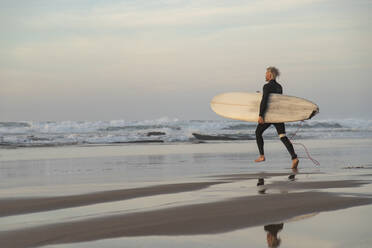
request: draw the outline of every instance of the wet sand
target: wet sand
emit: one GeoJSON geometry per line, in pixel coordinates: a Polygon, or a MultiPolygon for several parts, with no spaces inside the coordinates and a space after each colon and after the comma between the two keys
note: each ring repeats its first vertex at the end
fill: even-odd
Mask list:
{"type": "MultiPolygon", "coordinates": [[[[214,202],[173,207],[151,211],[80,220],[9,231],[0,232],[0,240],[3,247],[35,247],[44,245],[83,242],[110,238],[157,235],[178,235],[211,234],[226,232],[248,227],[283,221],[301,215],[317,212],[328,211],[363,205],[372,204],[372,198],[351,196],[345,196],[333,193],[308,191],[304,192],[292,192],[290,190],[309,189],[358,187],[368,182],[353,180],[345,180],[341,181],[324,181],[315,183],[303,182],[278,182],[267,185],[265,189],[285,189],[287,194],[268,194],[235,198],[214,202]]],[[[163,185],[129,190],[105,192],[74,196],[67,196],[56,198],[15,199],[2,201],[1,208],[3,215],[40,211],[92,204],[99,202],[117,201],[132,198],[158,194],[175,193],[187,190],[199,190],[215,183],[209,182],[202,183],[176,184],[163,185]],[[9,212],[11,209],[18,209],[14,212],[9,212]],[[6,206],[7,213],[2,206],[6,206]]],[[[231,178],[231,174],[225,177],[231,178]]],[[[252,173],[252,177],[257,175],[252,173]]]]}
{"type": "MultiPolygon", "coordinates": [[[[220,234],[275,223],[286,222],[290,220],[302,221],[304,215],[313,216],[317,213],[364,206],[371,208],[372,204],[371,175],[372,168],[369,155],[359,156],[370,144],[357,150],[351,150],[356,154],[350,154],[349,146],[339,142],[335,145],[339,156],[330,158],[329,151],[315,150],[323,163],[330,163],[320,168],[316,168],[302,160],[300,171],[295,173],[285,166],[286,159],[283,155],[276,160],[276,164],[247,164],[247,158],[251,159],[250,151],[246,154],[227,152],[203,153],[199,151],[182,156],[182,147],[175,147],[172,154],[177,154],[163,157],[141,157],[137,156],[128,158],[107,156],[106,160],[99,160],[93,157],[89,159],[51,160],[26,160],[2,162],[0,168],[3,173],[5,182],[10,182],[9,186],[0,190],[0,239],[0,247],[22,247],[61,246],[83,242],[102,242],[98,247],[111,247],[110,239],[117,238],[163,237],[166,243],[167,237],[176,236],[180,238],[190,235],[210,235],[211,241],[220,234]],[[58,169],[64,165],[70,176],[63,181],[54,180],[61,176],[58,169]],[[129,178],[135,176],[142,186],[131,187],[131,181],[122,176],[129,173],[129,178]],[[47,195],[37,193],[40,189],[53,188],[47,195]],[[17,184],[25,175],[23,169],[32,167],[26,175],[26,181],[17,184]],[[110,170],[103,170],[93,173],[97,168],[110,165],[110,170]],[[89,209],[97,209],[97,214],[84,214],[89,209]],[[257,186],[258,178],[263,178],[266,184],[257,186]],[[3,223],[17,223],[8,229],[3,223]],[[151,180],[136,175],[151,175],[151,180]],[[128,211],[123,211],[126,205],[131,205],[128,211]],[[76,184],[83,180],[88,179],[85,184],[76,184]],[[293,180],[287,178],[292,175],[296,175],[293,180]],[[75,185],[72,191],[68,190],[71,185],[75,185]],[[9,197],[12,192],[17,192],[13,197],[9,197]],[[33,197],[27,197],[28,192],[32,193],[33,197]],[[82,174],[89,165],[90,170],[82,174]],[[127,179],[118,183],[119,178],[127,179]],[[164,173],[173,170],[171,175],[164,173]],[[43,166],[49,170],[40,170],[43,166]],[[174,153],[177,148],[180,154],[174,153]],[[175,181],[174,174],[178,175],[175,181]]],[[[273,150],[273,154],[282,154],[279,146],[273,150]]],[[[338,223],[327,223],[331,229],[336,228],[338,223]]],[[[222,150],[232,145],[219,144],[222,150]]],[[[205,144],[203,149],[217,146],[205,144]]],[[[125,247],[127,240],[122,240],[121,246],[125,247]]]]}
{"type": "Polygon", "coordinates": [[[68,196],[50,197],[17,198],[15,199],[0,199],[0,217],[12,215],[54,210],[66,208],[76,207],[108,202],[126,200],[134,198],[158,195],[161,194],[169,194],[202,189],[214,184],[223,183],[221,182],[201,182],[199,183],[189,183],[175,184],[161,185],[139,188],[107,191],[85,194],[68,196]]]}

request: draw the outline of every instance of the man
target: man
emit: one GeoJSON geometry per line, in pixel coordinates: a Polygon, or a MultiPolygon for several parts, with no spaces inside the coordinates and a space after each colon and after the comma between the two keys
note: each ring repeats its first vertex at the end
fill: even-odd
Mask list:
{"type": "Polygon", "coordinates": [[[263,94],[262,99],[260,105],[260,109],[257,128],[256,129],[256,139],[260,155],[258,159],[255,160],[255,162],[261,162],[265,161],[264,150],[264,143],[262,135],[267,128],[273,124],[274,125],[281,140],[286,147],[291,156],[292,160],[292,169],[297,169],[299,161],[295,152],[292,144],[286,136],[284,123],[265,123],[264,119],[267,108],[268,102],[269,97],[271,93],[282,94],[282,86],[276,82],[276,78],[281,74],[278,69],[274,67],[268,67],[266,71],[266,83],[263,88],[263,94]]]}
{"type": "Polygon", "coordinates": [[[267,233],[267,241],[268,247],[273,248],[279,247],[281,243],[281,239],[277,236],[279,231],[280,232],[283,228],[284,224],[283,223],[279,224],[272,224],[264,226],[264,229],[267,233]]]}

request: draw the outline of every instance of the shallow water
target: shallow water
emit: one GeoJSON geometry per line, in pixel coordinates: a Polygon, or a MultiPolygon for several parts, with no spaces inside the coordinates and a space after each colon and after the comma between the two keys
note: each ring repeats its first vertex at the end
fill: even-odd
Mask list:
{"type": "MultiPolygon", "coordinates": [[[[267,162],[258,164],[253,162],[257,155],[256,142],[196,144],[150,145],[86,147],[29,148],[0,150],[0,197],[15,196],[75,194],[104,187],[115,188],[131,187],[131,184],[146,183],[153,183],[182,180],[216,174],[243,173],[248,173],[264,171],[271,172],[290,172],[290,157],[280,141],[269,141],[265,143],[267,162]]],[[[343,171],[353,173],[357,169],[344,169],[348,167],[364,167],[363,174],[372,166],[372,158],[370,151],[372,140],[366,139],[351,139],[337,140],[309,140],[304,142],[313,157],[317,159],[321,165],[317,166],[307,159],[304,150],[300,147],[294,146],[301,160],[299,167],[300,172],[325,172],[330,173],[343,171]]]]}

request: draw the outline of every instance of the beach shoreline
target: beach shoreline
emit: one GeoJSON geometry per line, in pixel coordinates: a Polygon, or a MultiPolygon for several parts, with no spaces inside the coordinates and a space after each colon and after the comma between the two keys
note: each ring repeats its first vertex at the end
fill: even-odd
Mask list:
{"type": "MultiPolygon", "coordinates": [[[[217,143],[194,145],[138,145],[130,150],[138,153],[125,152],[120,154],[128,146],[98,147],[84,147],[83,157],[75,157],[73,148],[53,148],[53,153],[45,154],[45,148],[33,148],[36,153],[33,158],[27,149],[19,160],[4,159],[4,154],[0,163],[4,188],[0,188],[0,221],[4,223],[0,229],[0,245],[7,247],[28,247],[55,246],[71,244],[103,244],[109,248],[117,238],[129,243],[125,238],[160,237],[163,243],[173,236],[182,237],[198,235],[224,235],[272,223],[282,223],[295,218],[301,222],[302,216],[361,207],[372,209],[372,161],[366,151],[372,141],[355,139],[351,140],[335,140],[325,143],[315,140],[306,143],[322,164],[317,167],[302,158],[299,171],[291,171],[287,156],[278,142],[268,142],[269,156],[278,158],[263,164],[254,164],[251,160],[256,153],[255,143],[217,143]],[[100,147],[104,150],[97,156],[96,152],[100,147]],[[260,179],[264,179],[264,185],[257,185],[260,179]]],[[[338,223],[329,223],[331,229],[338,223]]]]}

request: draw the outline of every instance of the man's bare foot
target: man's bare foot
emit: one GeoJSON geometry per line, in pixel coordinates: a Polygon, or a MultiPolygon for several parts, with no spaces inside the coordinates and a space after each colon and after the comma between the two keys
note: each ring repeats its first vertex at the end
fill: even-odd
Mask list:
{"type": "Polygon", "coordinates": [[[299,159],[297,158],[296,158],[292,160],[292,169],[297,169],[299,163],[299,159]]]}
{"type": "Polygon", "coordinates": [[[255,162],[261,162],[265,161],[265,157],[266,156],[262,155],[257,159],[256,158],[255,162]]]}

